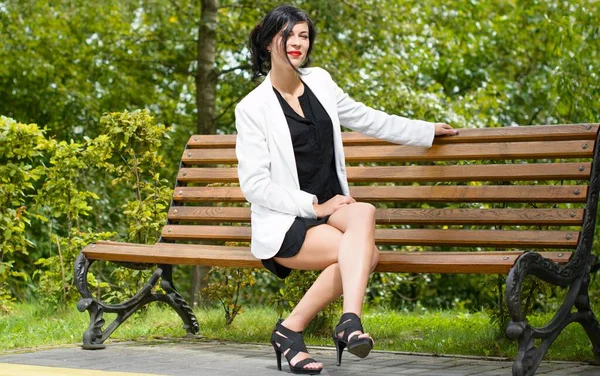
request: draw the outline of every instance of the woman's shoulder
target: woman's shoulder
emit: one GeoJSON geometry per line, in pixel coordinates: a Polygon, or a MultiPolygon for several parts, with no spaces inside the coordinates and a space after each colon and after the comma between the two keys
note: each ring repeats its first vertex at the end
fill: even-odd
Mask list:
{"type": "Polygon", "coordinates": [[[240,100],[236,106],[236,111],[241,110],[248,112],[258,109],[264,103],[266,99],[264,90],[265,90],[263,83],[261,83],[251,91],[243,98],[240,100]]]}
{"type": "MultiPolygon", "coordinates": [[[[268,96],[272,94],[272,88],[267,82],[263,81],[243,98],[236,106],[236,111],[241,110],[248,112],[253,112],[259,110],[262,105],[266,103],[268,96]]],[[[309,77],[313,80],[320,80],[331,81],[332,79],[328,71],[320,67],[309,67],[307,68],[300,68],[300,72],[302,76],[309,77]]]]}
{"type": "Polygon", "coordinates": [[[313,75],[326,78],[331,79],[331,76],[328,71],[323,68],[319,67],[310,67],[308,68],[301,68],[300,71],[303,75],[313,75]]]}
{"type": "Polygon", "coordinates": [[[304,82],[310,86],[326,88],[335,88],[336,85],[331,75],[327,70],[320,67],[312,67],[310,68],[302,68],[301,71],[304,82]]]}

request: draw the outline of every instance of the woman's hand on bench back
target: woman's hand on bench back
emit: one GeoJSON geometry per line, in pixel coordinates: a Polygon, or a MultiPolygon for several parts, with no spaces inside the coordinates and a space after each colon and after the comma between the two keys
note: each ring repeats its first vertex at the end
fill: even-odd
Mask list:
{"type": "Polygon", "coordinates": [[[458,134],[458,130],[453,129],[449,124],[443,123],[435,123],[435,136],[447,136],[456,135],[458,134]]]}

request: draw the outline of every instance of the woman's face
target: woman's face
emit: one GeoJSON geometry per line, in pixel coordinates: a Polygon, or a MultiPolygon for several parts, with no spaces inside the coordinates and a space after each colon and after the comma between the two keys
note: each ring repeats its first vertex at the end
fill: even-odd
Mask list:
{"type": "Polygon", "coordinates": [[[271,68],[291,68],[286,57],[287,56],[294,67],[297,68],[301,65],[306,58],[308,49],[310,44],[309,39],[309,30],[307,22],[300,22],[295,24],[290,33],[284,50],[281,44],[283,36],[281,32],[276,35],[268,46],[267,48],[271,51],[271,68]]]}

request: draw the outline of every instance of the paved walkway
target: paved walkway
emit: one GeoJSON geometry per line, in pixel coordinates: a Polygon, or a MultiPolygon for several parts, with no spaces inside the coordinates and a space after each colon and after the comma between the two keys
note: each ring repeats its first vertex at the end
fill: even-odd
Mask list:
{"type": "MultiPolygon", "coordinates": [[[[199,340],[187,341],[142,343],[133,342],[109,344],[105,350],[85,351],[78,347],[59,348],[23,353],[0,353],[0,376],[20,376],[29,375],[44,376],[53,375],[118,376],[167,375],[178,376],[199,375],[222,376],[279,376],[290,374],[286,362],[283,369],[285,373],[277,371],[275,357],[271,346],[264,344],[241,344],[226,342],[199,340]]],[[[502,375],[511,375],[512,362],[475,359],[463,357],[427,356],[378,351],[373,351],[368,358],[361,360],[345,352],[341,367],[335,366],[335,350],[331,348],[310,347],[312,355],[326,365],[321,375],[349,376],[362,375],[382,376],[387,375],[479,375],[483,376],[502,375]]],[[[536,375],[577,375],[582,376],[595,375],[600,376],[600,368],[583,363],[567,362],[543,362],[536,375]]]]}

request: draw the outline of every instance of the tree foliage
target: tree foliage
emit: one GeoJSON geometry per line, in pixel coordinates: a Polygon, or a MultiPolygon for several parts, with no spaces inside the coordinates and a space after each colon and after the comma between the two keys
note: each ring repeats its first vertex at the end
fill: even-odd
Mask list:
{"type": "MultiPolygon", "coordinates": [[[[31,282],[36,266],[38,290],[58,301],[70,299],[70,262],[81,242],[118,233],[118,239],[147,243],[155,239],[165,214],[169,191],[185,140],[198,129],[198,64],[202,9],[198,1],[149,0],[55,1],[51,2],[0,0],[0,110],[2,131],[0,149],[1,234],[0,295],[24,299],[34,293],[31,282]],[[141,107],[149,112],[126,112],[141,107]]],[[[600,29],[596,23],[600,3],[591,0],[561,1],[553,0],[448,2],[440,0],[406,1],[385,0],[343,1],[297,0],[289,2],[306,10],[316,23],[318,33],[312,56],[314,64],[329,70],[339,86],[356,99],[378,109],[410,117],[448,122],[458,127],[487,127],[538,124],[596,122],[600,90],[600,29]]],[[[214,74],[217,79],[215,116],[218,133],[234,132],[233,106],[258,83],[250,81],[247,41],[251,28],[280,1],[222,0],[218,2],[214,74]]],[[[494,281],[448,280],[446,276],[398,277],[384,276],[372,285],[371,299],[420,299],[429,304],[453,305],[456,299],[476,307],[489,303],[494,281]],[[433,285],[448,288],[448,300],[427,295],[433,285]],[[381,291],[388,282],[399,286],[393,298],[381,291]]]]}
{"type": "MultiPolygon", "coordinates": [[[[463,126],[479,126],[590,121],[596,115],[592,109],[599,96],[598,57],[599,31],[594,16],[599,10],[596,1],[561,2],[557,0],[450,3],[438,0],[400,2],[391,0],[337,1],[298,0],[290,2],[306,10],[316,22],[318,32],[313,59],[314,63],[331,71],[340,86],[364,103],[392,112],[421,118],[444,120],[463,126]]],[[[100,4],[78,1],[61,1],[49,3],[31,1],[3,1],[0,13],[0,32],[4,42],[0,48],[0,112],[22,121],[47,125],[52,133],[66,140],[74,136],[94,136],[99,131],[98,120],[102,113],[130,108],[149,107],[161,123],[175,126],[177,141],[195,130],[195,118],[198,105],[195,100],[198,30],[201,14],[199,4],[188,0],[121,1],[105,0],[100,4]]],[[[280,2],[274,1],[223,0],[218,3],[217,43],[215,69],[218,80],[216,117],[218,128],[225,132],[233,130],[233,107],[255,84],[250,82],[247,43],[249,31],[266,12],[280,2]]]]}

